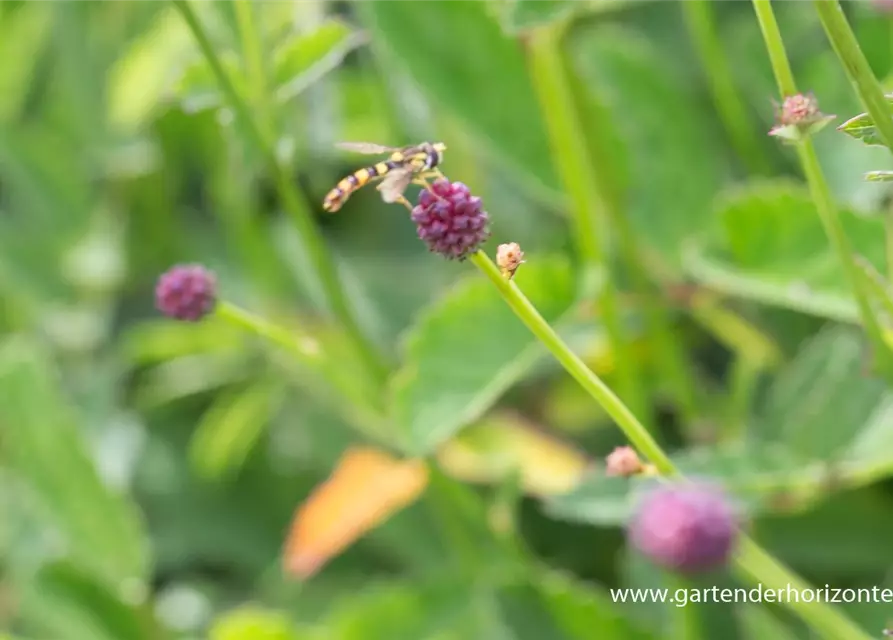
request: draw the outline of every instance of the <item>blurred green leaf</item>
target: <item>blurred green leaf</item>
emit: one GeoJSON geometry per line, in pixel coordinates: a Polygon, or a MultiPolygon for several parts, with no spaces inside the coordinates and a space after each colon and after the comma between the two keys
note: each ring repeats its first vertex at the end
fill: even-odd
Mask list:
{"type": "Polygon", "coordinates": [[[2,16],[0,20],[0,58],[4,63],[0,68],[0,123],[13,120],[20,112],[28,96],[28,92],[35,76],[35,68],[43,51],[51,22],[51,5],[38,3],[30,3],[14,12],[2,16]]]}
{"type": "Polygon", "coordinates": [[[367,41],[365,35],[354,30],[342,21],[329,19],[310,33],[290,36],[273,54],[274,76],[278,99],[282,101],[288,100],[298,95],[309,86],[339,66],[347,55],[367,41]]]}
{"type": "Polygon", "coordinates": [[[889,531],[893,524],[893,515],[889,497],[872,487],[838,494],[830,497],[812,510],[802,513],[765,515],[754,523],[753,534],[758,543],[797,571],[835,576],[839,583],[865,576],[872,576],[871,582],[876,585],[884,567],[893,566],[893,549],[889,544],[889,531]]]}
{"type": "Polygon", "coordinates": [[[765,439],[780,442],[801,456],[818,460],[829,460],[838,455],[865,428],[888,414],[893,397],[881,380],[864,375],[867,353],[862,334],[853,328],[832,325],[818,333],[802,346],[794,360],[780,372],[768,394],[757,427],[758,434],[765,439]]]}
{"type": "MultiPolygon", "coordinates": [[[[688,273],[705,285],[730,295],[788,308],[836,320],[857,321],[858,314],[839,260],[831,248],[806,187],[781,180],[755,182],[727,193],[718,203],[717,212],[726,229],[722,250],[711,242],[690,245],[686,258],[688,273]]],[[[864,258],[880,269],[884,268],[884,228],[881,220],[864,218],[843,209],[840,213],[841,222],[850,241],[864,258]]]]}
{"type": "Polygon", "coordinates": [[[505,29],[512,33],[547,25],[553,22],[559,21],[568,17],[575,11],[580,2],[571,0],[507,0],[501,10],[502,14],[502,22],[505,29]]]}
{"type": "MultiPolygon", "coordinates": [[[[512,383],[518,380],[544,351],[542,347],[489,283],[474,273],[428,309],[405,337],[405,363],[392,379],[393,407],[403,443],[417,455],[430,452],[464,426],[482,415],[512,383]]],[[[528,258],[529,264],[525,264],[515,277],[516,283],[548,322],[555,324],[570,311],[575,300],[574,278],[570,265],[562,259],[528,258]]]]}
{"type": "Polygon", "coordinates": [[[188,52],[191,41],[182,21],[172,7],[160,12],[152,26],[143,33],[116,61],[109,78],[108,117],[110,125],[123,132],[131,132],[143,126],[159,105],[171,83],[171,68],[175,66],[184,52],[188,52]]]}
{"type": "MultiPolygon", "coordinates": [[[[214,109],[222,106],[222,98],[216,78],[204,58],[198,57],[184,67],[177,80],[173,84],[172,91],[186,112],[193,114],[209,109],[214,109]]],[[[240,95],[246,95],[247,85],[236,54],[230,51],[224,51],[219,54],[220,63],[240,95]]]]}
{"type": "Polygon", "coordinates": [[[209,640],[300,640],[307,636],[298,633],[293,622],[285,615],[277,612],[265,610],[254,607],[244,607],[228,613],[215,620],[209,632],[209,640]]]}
{"type": "Polygon", "coordinates": [[[404,67],[430,98],[454,112],[469,128],[471,134],[498,153],[504,162],[536,181],[536,186],[558,190],[557,179],[550,163],[549,148],[539,113],[537,100],[529,80],[521,47],[517,41],[503,33],[486,2],[430,2],[396,3],[385,0],[372,0],[355,5],[371,31],[374,42],[391,55],[387,62],[404,67]]]}
{"type": "Polygon", "coordinates": [[[869,182],[888,182],[893,181],[893,171],[883,171],[879,170],[877,171],[872,171],[865,174],[865,180],[869,182]]]}
{"type": "Polygon", "coordinates": [[[773,616],[765,605],[753,603],[739,605],[737,611],[741,624],[744,640],[763,640],[767,638],[773,638],[773,640],[797,640],[797,636],[786,627],[783,623],[773,616]]]}
{"type": "Polygon", "coordinates": [[[67,539],[69,555],[88,568],[113,589],[141,590],[148,577],[150,561],[140,518],[133,505],[103,484],[85,451],[73,417],[61,392],[48,356],[42,349],[22,338],[12,338],[0,347],[0,427],[4,442],[3,458],[38,494],[54,518],[54,524],[67,539]]]}
{"type": "Polygon", "coordinates": [[[54,563],[41,570],[30,587],[25,593],[22,604],[22,613],[26,626],[34,629],[34,633],[69,640],[159,640],[166,636],[157,629],[150,629],[151,621],[142,613],[132,607],[127,601],[142,600],[145,594],[140,593],[140,585],[130,585],[137,592],[116,595],[82,569],[69,563],[54,563]]]}
{"type": "Polygon", "coordinates": [[[275,413],[282,398],[282,386],[266,378],[257,383],[220,396],[204,414],[193,435],[191,445],[191,456],[194,467],[200,475],[206,478],[216,479],[226,474],[236,472],[267,427],[271,416],[275,413]]]}
{"type": "Polygon", "coordinates": [[[519,579],[491,585],[444,579],[419,585],[399,583],[370,588],[332,613],[330,619],[330,636],[342,640],[462,640],[466,638],[499,638],[503,640],[581,640],[592,636],[593,629],[598,629],[598,638],[639,639],[647,637],[613,608],[607,598],[599,592],[584,589],[566,580],[546,574],[535,576],[532,580],[519,579]]]}
{"type": "MultiPolygon", "coordinates": [[[[863,113],[848,120],[839,126],[838,130],[870,146],[886,146],[880,136],[877,128],[870,114],[863,113]]],[[[893,95],[886,96],[891,117],[893,117],[893,95]]]]}
{"type": "MultiPolygon", "coordinates": [[[[641,241],[655,250],[672,266],[679,264],[682,241],[713,227],[713,221],[709,205],[724,176],[723,167],[728,164],[719,147],[720,134],[711,125],[706,106],[698,102],[699,95],[679,88],[686,85],[674,76],[673,70],[649,41],[640,34],[611,25],[597,24],[579,28],[568,44],[571,60],[583,84],[606,113],[626,149],[620,151],[621,162],[628,162],[627,170],[604,169],[629,174],[634,185],[626,195],[629,212],[641,241]]],[[[605,162],[617,161],[615,155],[605,162]]]]}

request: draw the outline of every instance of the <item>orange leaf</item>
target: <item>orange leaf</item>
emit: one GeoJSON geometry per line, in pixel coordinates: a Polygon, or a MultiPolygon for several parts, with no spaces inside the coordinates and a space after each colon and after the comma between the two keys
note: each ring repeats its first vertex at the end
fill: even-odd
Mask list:
{"type": "Polygon", "coordinates": [[[296,512],[285,546],[284,567],[286,572],[302,579],[310,578],[329,560],[341,552],[368,531],[373,529],[393,514],[415,501],[424,490],[428,480],[427,468],[421,460],[398,460],[383,452],[369,448],[354,448],[344,453],[330,477],[315,489],[296,512]]]}

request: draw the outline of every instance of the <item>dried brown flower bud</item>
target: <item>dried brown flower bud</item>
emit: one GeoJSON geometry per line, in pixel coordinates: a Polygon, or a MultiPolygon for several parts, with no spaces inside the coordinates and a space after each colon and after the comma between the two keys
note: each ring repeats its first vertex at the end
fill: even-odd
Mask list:
{"type": "Polygon", "coordinates": [[[519,245],[515,242],[506,244],[500,244],[497,249],[497,263],[504,277],[511,279],[518,268],[524,261],[524,254],[519,245]]]}
{"type": "Polygon", "coordinates": [[[638,474],[643,468],[640,460],[635,450],[628,446],[616,447],[613,452],[606,457],[606,475],[611,476],[630,476],[638,474]]]}

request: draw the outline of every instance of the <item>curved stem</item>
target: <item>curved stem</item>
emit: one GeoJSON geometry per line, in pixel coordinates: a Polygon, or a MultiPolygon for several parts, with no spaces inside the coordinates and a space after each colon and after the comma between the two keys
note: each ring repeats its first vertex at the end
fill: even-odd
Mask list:
{"type": "Polygon", "coordinates": [[[677,471],[669,459],[645,427],[600,378],[593,373],[559,336],[524,295],[513,281],[507,280],[502,276],[498,268],[486,254],[478,250],[470,259],[497,288],[512,309],[528,328],[588,393],[595,398],[642,455],[655,465],[662,475],[671,476],[676,475],[677,471]]]}
{"type": "Polygon", "coordinates": [[[681,3],[684,18],[709,84],[715,106],[730,139],[737,152],[752,173],[761,174],[769,174],[772,168],[768,157],[758,142],[750,123],[746,109],[736,90],[733,75],[716,28],[711,0],[686,0],[681,3]]]}
{"type": "Polygon", "coordinates": [[[893,149],[893,120],[888,102],[881,87],[860,47],[858,42],[844,15],[842,8],[837,0],[814,0],[813,3],[829,40],[865,108],[872,118],[884,143],[888,148],[893,149]]]}
{"type": "MultiPolygon", "coordinates": [[[[891,368],[890,351],[883,339],[880,325],[870,305],[867,293],[854,261],[854,253],[844,230],[829,188],[810,137],[806,136],[796,144],[799,159],[821,222],[842,266],[858,306],[863,327],[877,350],[878,362],[882,370],[888,373],[893,372],[891,368]]],[[[797,94],[797,89],[777,22],[769,0],[752,0],[782,98],[797,94]]],[[[828,0],[820,0],[819,5],[828,0]]]]}
{"type": "Polygon", "coordinates": [[[297,190],[276,156],[273,143],[258,124],[244,98],[239,94],[224,68],[205,31],[187,0],[173,0],[173,4],[179,11],[205,57],[224,95],[252,141],[264,156],[272,173],[285,210],[289,213],[314,269],[331,310],[339,320],[355,348],[372,374],[380,381],[386,374],[386,369],[378,354],[366,339],[361,330],[342,288],[335,264],[314,221],[308,204],[297,190]]]}
{"type": "Polygon", "coordinates": [[[529,40],[529,56],[531,78],[539,98],[552,149],[553,160],[571,203],[574,228],[573,232],[584,267],[583,293],[587,298],[599,272],[607,275],[597,300],[605,330],[616,356],[620,395],[641,415],[645,414],[647,402],[642,376],[628,336],[624,330],[616,285],[610,275],[609,261],[603,248],[606,244],[609,198],[593,177],[597,175],[579,132],[581,128],[560,48],[564,25],[560,25],[538,29],[529,40]]]}
{"type": "MultiPolygon", "coordinates": [[[[497,267],[485,253],[478,251],[470,259],[496,288],[517,316],[551,353],[559,362],[614,420],[640,454],[655,465],[663,479],[680,476],[670,459],[635,416],[623,403],[573,352],[542,317],[513,281],[504,279],[497,267]]],[[[810,588],[807,583],[776,560],[747,536],[741,532],[734,562],[737,572],[749,581],[765,589],[780,591],[810,588]]],[[[828,604],[817,600],[809,603],[780,599],[778,603],[787,605],[821,636],[830,640],[868,640],[871,638],[844,615],[828,604]]]]}

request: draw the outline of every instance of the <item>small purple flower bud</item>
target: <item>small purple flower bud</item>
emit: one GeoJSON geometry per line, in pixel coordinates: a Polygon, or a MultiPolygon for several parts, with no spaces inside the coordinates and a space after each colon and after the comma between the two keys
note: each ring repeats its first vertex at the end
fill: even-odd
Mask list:
{"type": "Polygon", "coordinates": [[[431,251],[438,253],[449,259],[463,260],[478,249],[489,237],[488,215],[482,208],[481,199],[470,195],[467,185],[458,182],[452,183],[447,180],[439,180],[432,185],[430,190],[422,190],[416,206],[412,211],[411,218],[416,224],[419,238],[425,241],[431,251]]]}
{"type": "Polygon", "coordinates": [[[198,321],[211,312],[216,301],[216,276],[200,265],[176,265],[160,276],[155,289],[156,307],[166,315],[181,320],[194,322],[198,321]]]}
{"type": "Polygon", "coordinates": [[[735,509],[722,489],[712,485],[687,481],[679,484],[659,486],[643,498],[629,524],[628,537],[632,545],[657,565],[686,574],[708,571],[726,564],[733,550],[738,535],[738,517],[735,509]]]}

